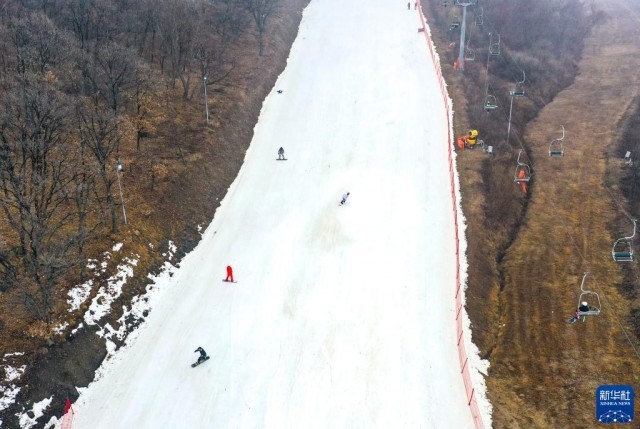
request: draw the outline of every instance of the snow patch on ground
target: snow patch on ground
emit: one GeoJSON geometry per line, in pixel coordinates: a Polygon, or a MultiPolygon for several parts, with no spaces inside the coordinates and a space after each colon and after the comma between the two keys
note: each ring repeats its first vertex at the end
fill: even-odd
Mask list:
{"type": "MultiPolygon", "coordinates": [[[[170,285],[170,279],[178,268],[166,260],[157,276],[147,275],[151,282],[146,288],[145,294],[137,296],[132,299],[130,308],[123,307],[123,315],[117,320],[119,328],[115,329],[112,325],[107,323],[96,333],[106,341],[107,355],[100,368],[96,371],[94,381],[100,379],[107,370],[109,366],[109,362],[117,360],[117,351],[120,350],[116,344],[115,339],[119,342],[125,341],[123,348],[126,348],[138,335],[141,324],[147,316],[153,306],[158,300],[159,292],[163,290],[165,286],[170,285]]],[[[174,254],[177,249],[173,242],[169,242],[169,251],[163,255],[169,260],[173,259],[174,254]]]]}
{"type": "Polygon", "coordinates": [[[121,295],[123,286],[125,285],[128,278],[133,276],[133,269],[137,264],[139,259],[123,258],[125,262],[117,266],[116,274],[110,277],[107,281],[107,285],[100,288],[96,296],[94,297],[88,310],[84,316],[85,323],[89,325],[95,325],[106,315],[110,312],[112,303],[121,295]]]}
{"type": "Polygon", "coordinates": [[[85,302],[89,296],[94,283],[91,279],[80,285],[75,287],[68,292],[69,299],[67,301],[70,306],[69,311],[70,312],[76,311],[85,302]]]}
{"type": "MultiPolygon", "coordinates": [[[[14,403],[15,399],[21,388],[16,386],[14,383],[20,379],[26,368],[26,364],[19,367],[15,367],[6,363],[8,357],[25,355],[22,352],[6,353],[2,359],[3,363],[2,367],[4,371],[5,375],[2,385],[0,385],[0,411],[2,411],[14,403]]],[[[2,421],[0,421],[0,428],[2,425],[2,421]]]]}
{"type": "MultiPolygon", "coordinates": [[[[26,368],[26,364],[19,367],[15,367],[5,364],[3,367],[5,374],[4,385],[0,385],[0,411],[1,411],[9,407],[14,401],[21,388],[16,386],[13,382],[19,380],[26,368]]],[[[4,362],[7,356],[12,356],[21,355],[24,353],[9,353],[2,358],[4,362]]]]}
{"type": "Polygon", "coordinates": [[[84,324],[82,323],[80,323],[76,328],[72,330],[71,334],[74,335],[82,328],[84,327],[84,324]]]}
{"type": "Polygon", "coordinates": [[[163,253],[162,255],[166,257],[169,261],[172,260],[173,256],[174,256],[177,249],[176,245],[170,240],[168,243],[168,252],[163,253]]]}
{"type": "Polygon", "coordinates": [[[15,368],[11,366],[7,365],[8,366],[4,366],[5,374],[5,380],[6,382],[10,382],[18,380],[22,375],[26,369],[26,365],[22,365],[21,367],[15,368]]]}
{"type": "MultiPolygon", "coordinates": [[[[79,309],[84,302],[88,299],[94,286],[94,279],[90,279],[85,282],[71,289],[68,293],[69,298],[68,298],[67,302],[70,306],[68,311],[73,312],[79,309]]],[[[100,263],[95,259],[88,259],[86,267],[93,272],[93,278],[94,278],[105,272],[108,265],[107,261],[112,258],[110,252],[104,252],[103,256],[104,260],[100,263]]],[[[123,244],[120,243],[113,246],[113,251],[119,251],[123,244]]]]}
{"type": "Polygon", "coordinates": [[[65,329],[69,326],[69,322],[65,322],[55,327],[54,330],[55,334],[59,335],[63,333],[65,329]]]}
{"type": "Polygon", "coordinates": [[[16,387],[14,384],[7,386],[0,386],[0,411],[4,410],[14,403],[15,398],[21,389],[20,387],[16,387]]]}
{"type": "Polygon", "coordinates": [[[112,251],[117,252],[119,252],[123,245],[123,243],[118,243],[113,246],[112,251]]]}
{"type": "Polygon", "coordinates": [[[19,417],[20,425],[22,429],[29,429],[37,424],[36,420],[43,415],[44,412],[52,402],[53,396],[43,399],[41,402],[34,403],[31,411],[34,416],[33,418],[29,417],[27,413],[22,413],[19,417]]]}
{"type": "Polygon", "coordinates": [[[45,424],[43,429],[52,429],[56,428],[57,424],[62,421],[63,420],[61,420],[54,416],[52,416],[50,420],[45,424]]]}

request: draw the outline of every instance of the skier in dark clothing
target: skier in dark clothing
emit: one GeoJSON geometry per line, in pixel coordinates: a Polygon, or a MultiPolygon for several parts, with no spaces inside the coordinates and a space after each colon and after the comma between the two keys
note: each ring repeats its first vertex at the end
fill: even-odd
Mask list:
{"type": "Polygon", "coordinates": [[[341,200],[340,205],[344,205],[345,204],[347,200],[350,195],[350,194],[348,191],[347,193],[343,195],[341,200]]]}
{"type": "Polygon", "coordinates": [[[278,159],[280,160],[284,160],[285,158],[284,154],[285,154],[283,147],[280,147],[278,151],[278,159]]]}
{"type": "Polygon", "coordinates": [[[206,360],[207,359],[207,355],[205,350],[201,347],[199,347],[193,352],[199,352],[200,354],[200,355],[197,362],[200,363],[206,360]]]}
{"type": "Polygon", "coordinates": [[[581,312],[586,312],[590,311],[590,308],[587,302],[585,301],[583,301],[579,307],[578,310],[581,312]]]}

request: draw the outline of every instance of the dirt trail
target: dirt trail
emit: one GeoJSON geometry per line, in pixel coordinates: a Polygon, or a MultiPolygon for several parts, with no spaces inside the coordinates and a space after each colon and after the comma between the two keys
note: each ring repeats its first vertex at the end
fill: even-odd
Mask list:
{"type": "Polygon", "coordinates": [[[640,59],[640,14],[626,2],[597,0],[595,5],[611,17],[608,21],[594,30],[586,41],[580,72],[573,85],[560,93],[526,128],[524,142],[530,150],[533,162],[534,187],[523,227],[504,259],[505,288],[500,297],[503,312],[497,344],[492,353],[489,392],[494,408],[494,424],[496,428],[569,427],[589,427],[594,425],[594,391],[600,384],[630,384],[638,386],[640,379],[640,360],[622,331],[622,327],[633,337],[629,316],[629,302],[620,295],[619,289],[622,285],[621,267],[611,260],[610,250],[614,239],[609,232],[612,222],[620,216],[609,189],[605,187],[605,176],[608,167],[607,148],[617,142],[621,131],[619,125],[638,94],[640,59]],[[565,321],[575,309],[580,292],[580,282],[585,271],[591,271],[586,287],[601,294],[603,315],[569,326],[565,321]],[[548,154],[549,142],[560,137],[562,124],[566,130],[563,158],[550,158],[548,154]]]}

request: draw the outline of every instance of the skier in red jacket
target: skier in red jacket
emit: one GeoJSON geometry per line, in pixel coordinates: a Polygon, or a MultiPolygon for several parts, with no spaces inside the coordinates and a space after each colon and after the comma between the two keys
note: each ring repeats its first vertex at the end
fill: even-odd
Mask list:
{"type": "Polygon", "coordinates": [[[226,277],[225,281],[229,282],[234,282],[233,275],[233,271],[231,266],[227,266],[226,269],[227,273],[227,277],[226,277]]]}

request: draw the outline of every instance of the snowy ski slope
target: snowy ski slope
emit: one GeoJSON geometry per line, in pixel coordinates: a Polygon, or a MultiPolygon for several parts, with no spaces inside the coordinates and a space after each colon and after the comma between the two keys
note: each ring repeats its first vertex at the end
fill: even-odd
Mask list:
{"type": "Polygon", "coordinates": [[[447,155],[447,119],[435,72],[423,37],[418,37],[419,15],[402,1],[371,0],[366,3],[341,0],[312,0],[305,12],[288,64],[265,103],[242,169],[196,249],[185,258],[176,274],[160,290],[155,306],[136,339],[105,366],[104,375],[84,392],[75,406],[74,429],[154,428],[474,428],[462,381],[456,346],[454,285],[456,277],[454,227],[447,155]],[[193,369],[197,346],[202,346],[212,359],[193,369]],[[223,283],[226,265],[232,265],[238,284],[223,283]],[[288,161],[276,161],[278,147],[284,146],[288,161]],[[349,190],[351,196],[345,207],[338,206],[341,195],[349,190]]]}

